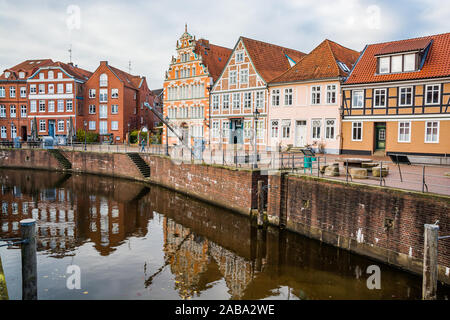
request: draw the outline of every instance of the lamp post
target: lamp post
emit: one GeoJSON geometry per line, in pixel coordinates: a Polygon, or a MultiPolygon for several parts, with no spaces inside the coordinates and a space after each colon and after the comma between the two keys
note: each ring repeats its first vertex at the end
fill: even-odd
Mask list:
{"type": "MultiPolygon", "coordinates": [[[[165,136],[166,140],[165,138],[166,142],[166,156],[169,156],[168,147],[168,131],[169,129],[167,125],[166,126],[166,138],[165,136]]],[[[167,115],[165,118],[166,123],[168,123],[169,119],[169,118],[167,115]]]]}
{"type": "Polygon", "coordinates": [[[257,159],[257,154],[258,156],[257,149],[257,125],[258,117],[260,113],[257,108],[258,107],[255,107],[255,111],[253,113],[255,119],[255,123],[254,128],[255,126],[254,135],[254,161],[253,168],[258,168],[257,159]]]}
{"type": "Polygon", "coordinates": [[[209,122],[208,129],[208,147],[211,148],[210,144],[211,140],[211,93],[213,86],[213,81],[211,77],[210,80],[209,86],[207,86],[209,100],[208,117],[209,122]]]}
{"type": "Polygon", "coordinates": [[[85,135],[84,148],[85,152],[87,149],[87,145],[86,147],[87,141],[87,122],[85,119],[83,123],[84,125],[84,131],[85,135]]]}
{"type": "Polygon", "coordinates": [[[129,146],[130,144],[130,123],[128,123],[128,127],[127,142],[129,146]]]}

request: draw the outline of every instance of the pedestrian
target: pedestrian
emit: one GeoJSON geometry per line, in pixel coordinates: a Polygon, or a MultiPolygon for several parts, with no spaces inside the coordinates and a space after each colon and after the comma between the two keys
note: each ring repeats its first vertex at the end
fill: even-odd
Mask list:
{"type": "Polygon", "coordinates": [[[143,137],[141,140],[141,150],[139,151],[144,152],[145,152],[145,141],[143,137]]]}

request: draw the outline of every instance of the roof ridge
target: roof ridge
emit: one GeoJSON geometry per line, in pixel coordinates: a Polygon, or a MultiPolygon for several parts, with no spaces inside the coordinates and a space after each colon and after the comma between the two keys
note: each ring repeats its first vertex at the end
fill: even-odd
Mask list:
{"type": "Polygon", "coordinates": [[[393,40],[382,42],[368,44],[371,45],[379,45],[386,44],[394,42],[406,41],[413,40],[417,40],[429,38],[433,37],[442,36],[448,34],[450,34],[450,32],[444,32],[446,33],[432,34],[428,35],[419,37],[411,38],[397,40],[393,40]]]}
{"type": "Polygon", "coordinates": [[[242,36],[240,37],[243,39],[245,39],[257,42],[264,44],[266,44],[273,47],[277,47],[279,48],[286,49],[299,52],[301,53],[305,53],[299,50],[286,47],[285,47],[271,43],[254,39],[242,36]]]}
{"type": "Polygon", "coordinates": [[[340,68],[338,64],[339,63],[337,62],[341,60],[338,60],[332,48],[330,42],[332,42],[328,39],[323,40],[326,41],[327,45],[328,49],[329,47],[329,51],[330,51],[333,58],[334,64],[337,69],[338,73],[340,72],[340,68]]]}

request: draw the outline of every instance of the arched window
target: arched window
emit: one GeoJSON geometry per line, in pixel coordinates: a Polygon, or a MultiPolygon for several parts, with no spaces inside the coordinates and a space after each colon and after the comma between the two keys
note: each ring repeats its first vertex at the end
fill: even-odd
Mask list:
{"type": "Polygon", "coordinates": [[[100,86],[103,87],[108,85],[108,76],[105,74],[101,74],[100,77],[100,86]]]}

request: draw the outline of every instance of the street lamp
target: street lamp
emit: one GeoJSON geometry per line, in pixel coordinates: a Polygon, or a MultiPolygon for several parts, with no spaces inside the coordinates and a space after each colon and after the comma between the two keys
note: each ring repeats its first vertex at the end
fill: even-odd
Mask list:
{"type": "Polygon", "coordinates": [[[129,146],[130,144],[130,123],[128,123],[128,137],[127,142],[129,146]]]}
{"type": "Polygon", "coordinates": [[[210,79],[209,86],[207,86],[209,102],[208,115],[209,120],[208,131],[209,132],[208,137],[208,144],[209,148],[211,148],[210,144],[211,140],[211,103],[211,91],[214,83],[211,77],[210,79]]]}
{"type": "Polygon", "coordinates": [[[86,146],[87,140],[87,122],[85,119],[83,123],[84,125],[85,140],[84,143],[84,149],[86,152],[87,148],[86,146]]]}
{"type": "Polygon", "coordinates": [[[166,156],[169,156],[168,147],[168,132],[169,128],[168,128],[167,124],[169,120],[169,117],[167,116],[165,117],[166,125],[166,140],[165,138],[166,142],[166,156]]]}
{"type": "Polygon", "coordinates": [[[254,128],[255,126],[254,135],[254,161],[253,168],[257,168],[258,167],[257,160],[257,154],[258,156],[257,149],[257,125],[258,117],[260,113],[257,108],[256,106],[255,108],[255,112],[254,110],[253,115],[255,119],[255,123],[254,128]]]}

